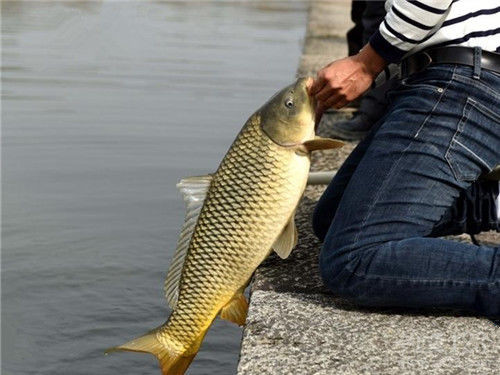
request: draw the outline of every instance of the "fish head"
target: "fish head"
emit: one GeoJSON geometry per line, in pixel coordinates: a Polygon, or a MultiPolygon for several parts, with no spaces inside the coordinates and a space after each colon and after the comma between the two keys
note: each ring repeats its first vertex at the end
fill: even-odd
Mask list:
{"type": "Polygon", "coordinates": [[[294,83],[277,92],[269,101],[262,106],[258,112],[260,116],[261,128],[266,135],[277,144],[287,147],[301,144],[306,141],[314,138],[315,134],[315,99],[309,95],[308,88],[312,82],[312,78],[300,78],[294,83]]]}

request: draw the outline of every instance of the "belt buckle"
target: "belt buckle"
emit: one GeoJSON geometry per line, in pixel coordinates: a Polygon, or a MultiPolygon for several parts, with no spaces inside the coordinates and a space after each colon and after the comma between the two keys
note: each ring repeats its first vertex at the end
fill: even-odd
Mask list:
{"type": "Polygon", "coordinates": [[[419,73],[425,70],[428,66],[432,64],[432,58],[427,51],[421,51],[416,57],[416,68],[414,73],[419,73]]]}
{"type": "Polygon", "coordinates": [[[420,61],[418,61],[419,69],[418,68],[417,72],[420,72],[424,70],[431,64],[432,64],[433,60],[430,54],[426,51],[422,51],[419,55],[418,57],[420,61]]]}
{"type": "Polygon", "coordinates": [[[401,64],[401,77],[405,78],[413,74],[418,73],[422,71],[428,67],[433,61],[431,55],[426,51],[421,51],[403,60],[401,64]]]}

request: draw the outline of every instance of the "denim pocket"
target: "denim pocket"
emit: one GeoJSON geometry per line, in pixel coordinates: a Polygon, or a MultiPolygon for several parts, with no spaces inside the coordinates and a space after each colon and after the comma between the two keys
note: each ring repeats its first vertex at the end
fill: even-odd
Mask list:
{"type": "Polygon", "coordinates": [[[439,93],[443,92],[446,83],[439,80],[428,80],[424,81],[411,77],[401,80],[401,87],[404,89],[421,89],[428,90],[439,93]]]}
{"type": "Polygon", "coordinates": [[[408,89],[422,89],[427,90],[436,91],[440,93],[446,88],[453,73],[453,67],[447,66],[435,67],[437,66],[432,66],[420,72],[415,73],[401,80],[401,87],[408,89]]]}
{"type": "Polygon", "coordinates": [[[464,107],[461,119],[458,123],[456,132],[452,138],[445,156],[448,163],[455,177],[459,181],[475,181],[481,173],[491,171],[494,166],[498,163],[500,142],[500,115],[489,108],[469,97],[464,107]]]}

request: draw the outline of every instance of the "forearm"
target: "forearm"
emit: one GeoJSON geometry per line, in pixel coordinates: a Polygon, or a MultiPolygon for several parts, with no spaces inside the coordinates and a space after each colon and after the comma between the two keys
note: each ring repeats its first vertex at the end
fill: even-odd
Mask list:
{"type": "Polygon", "coordinates": [[[383,71],[387,64],[384,58],[369,44],[367,44],[357,54],[353,56],[353,60],[357,61],[363,66],[365,71],[374,79],[378,76],[379,73],[383,71]]]}

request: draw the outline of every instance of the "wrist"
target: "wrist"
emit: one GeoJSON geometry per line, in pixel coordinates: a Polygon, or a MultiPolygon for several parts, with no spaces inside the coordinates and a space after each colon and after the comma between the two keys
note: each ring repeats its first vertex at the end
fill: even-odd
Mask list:
{"type": "Polygon", "coordinates": [[[361,64],[366,72],[371,75],[373,79],[381,72],[382,72],[387,65],[387,62],[372,48],[370,44],[366,44],[357,54],[353,56],[353,59],[361,64]]]}

